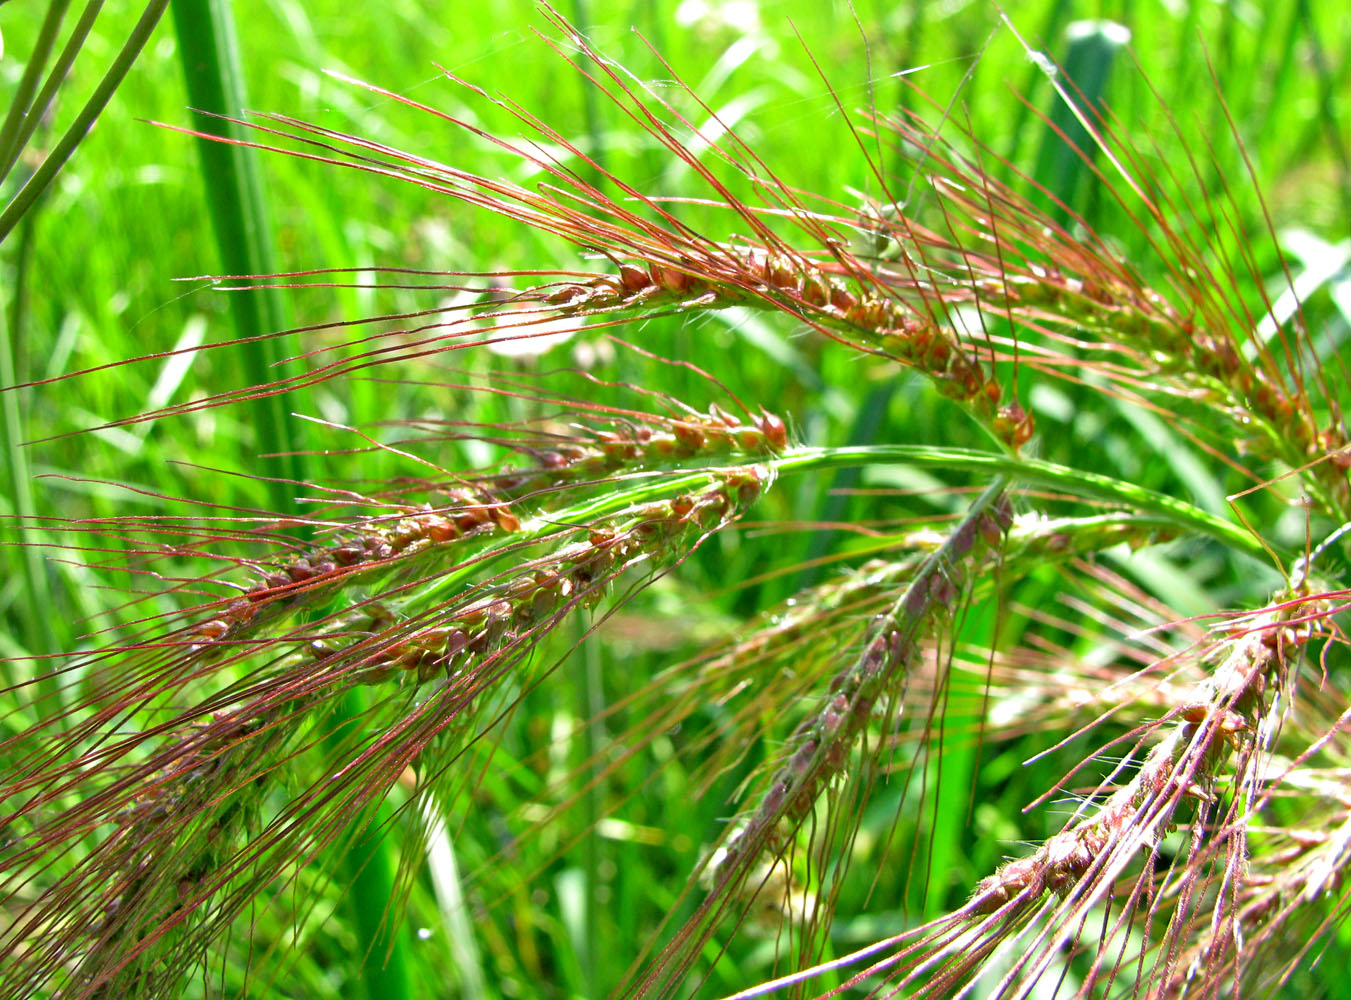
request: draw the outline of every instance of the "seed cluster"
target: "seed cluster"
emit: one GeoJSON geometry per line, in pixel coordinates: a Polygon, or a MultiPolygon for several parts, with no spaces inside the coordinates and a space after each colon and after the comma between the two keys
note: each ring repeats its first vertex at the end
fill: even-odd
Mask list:
{"type": "Polygon", "coordinates": [[[952,332],[941,327],[933,319],[871,289],[859,293],[806,257],[770,253],[754,248],[722,247],[706,261],[681,260],[672,265],[654,263],[645,268],[621,264],[618,276],[600,276],[588,282],[569,283],[550,291],[545,300],[568,311],[607,312],[668,303],[685,307],[716,307],[720,305],[785,306],[794,314],[806,316],[866,348],[915,367],[933,379],[941,392],[973,409],[1011,447],[1018,448],[1034,434],[1033,418],[1015,401],[1000,407],[1002,387],[960,344],[952,332]]]}
{"type": "MultiPolygon", "coordinates": [[[[98,952],[103,949],[120,961],[138,948],[145,933],[153,930],[160,935],[196,917],[194,897],[225,867],[258,801],[248,783],[241,785],[241,767],[255,765],[272,747],[253,744],[256,739],[273,745],[278,737],[262,732],[269,727],[262,717],[248,719],[219,715],[172,735],[160,756],[159,779],[143,782],[140,793],[111,818],[116,828],[100,846],[108,887],[83,930],[95,941],[84,967],[99,970],[98,952]],[[242,741],[250,741],[250,750],[241,756],[236,753],[242,741]]],[[[137,995],[154,974],[138,960],[122,965],[112,979],[100,983],[96,995],[137,995]]]]}
{"type": "Polygon", "coordinates": [[[1211,403],[1229,412],[1238,424],[1252,427],[1254,414],[1266,427],[1263,435],[1243,443],[1250,452],[1300,465],[1330,455],[1330,460],[1309,469],[1343,511],[1351,499],[1345,471],[1351,467],[1351,446],[1335,408],[1327,428],[1320,428],[1310,407],[1299,403],[1308,390],[1292,393],[1262,367],[1244,358],[1230,339],[1208,332],[1190,315],[1184,316],[1159,293],[1100,278],[1071,278],[1051,268],[1035,275],[981,282],[981,296],[1037,318],[1070,323],[1081,329],[1104,331],[1110,343],[1123,343],[1145,351],[1170,375],[1211,386],[1211,403]]]}
{"type": "MultiPolygon", "coordinates": [[[[588,527],[586,540],[566,545],[533,565],[519,576],[441,618],[435,626],[419,628],[414,634],[381,644],[374,635],[360,644],[372,650],[365,658],[359,679],[366,684],[384,684],[399,675],[418,685],[440,676],[457,677],[469,669],[470,664],[519,640],[578,604],[595,605],[604,595],[609,583],[628,567],[659,554],[692,533],[701,535],[716,530],[757,498],[773,477],[768,466],[754,465],[715,472],[711,485],[701,492],[643,504],[615,520],[588,527]]],[[[387,626],[397,632],[392,616],[375,604],[364,609],[365,627],[354,625],[358,632],[387,626]]],[[[311,655],[322,660],[346,653],[327,640],[317,640],[309,646],[311,655]]]]}
{"type": "Polygon", "coordinates": [[[975,510],[954,529],[943,546],[919,565],[893,611],[875,617],[862,652],[853,664],[834,677],[822,707],[801,723],[790,739],[784,759],[751,819],[726,846],[718,865],[718,881],[728,881],[739,871],[744,873],[763,850],[778,843],[810,813],[820,795],[844,767],[855,743],[872,717],[875,705],[903,678],[916,657],[926,625],[952,608],[962,587],[999,548],[1014,516],[1003,494],[983,501],[987,506],[975,510]]]}
{"type": "Polygon", "coordinates": [[[783,453],[788,443],[787,427],[780,417],[765,411],[746,424],[713,403],[707,415],[694,413],[660,424],[636,422],[616,423],[608,428],[589,430],[589,438],[578,437],[553,447],[533,451],[538,468],[529,472],[499,477],[493,485],[506,496],[516,496],[542,483],[556,484],[601,480],[623,469],[650,468],[665,462],[696,457],[713,459],[731,454],[772,455],[783,453]]]}
{"type": "Polygon", "coordinates": [[[1268,684],[1283,682],[1289,652],[1311,638],[1309,626],[1288,623],[1295,614],[1308,616],[1312,609],[1301,604],[1301,612],[1281,608],[1247,624],[1244,635],[1228,642],[1226,654],[1210,678],[1200,684],[1196,699],[1173,710],[1171,732],[1150,751],[1132,780],[1112,794],[1095,814],[1053,836],[1030,857],[1010,861],[978,885],[967,910],[974,915],[988,915],[1009,906],[1023,910],[1035,905],[1046,892],[1065,894],[1092,872],[1107,867],[1110,852],[1120,851],[1119,864],[1141,849],[1154,849],[1184,798],[1213,803],[1212,778],[1231,748],[1252,742],[1259,730],[1268,684]]]}
{"type": "Polygon", "coordinates": [[[264,574],[262,580],[248,589],[243,596],[225,607],[220,617],[193,626],[193,637],[209,641],[224,638],[233,627],[250,624],[264,605],[297,594],[315,585],[342,578],[356,572],[465,537],[499,530],[508,533],[518,531],[521,522],[506,503],[456,487],[447,491],[447,504],[390,520],[364,522],[339,542],[284,561],[264,574]]]}

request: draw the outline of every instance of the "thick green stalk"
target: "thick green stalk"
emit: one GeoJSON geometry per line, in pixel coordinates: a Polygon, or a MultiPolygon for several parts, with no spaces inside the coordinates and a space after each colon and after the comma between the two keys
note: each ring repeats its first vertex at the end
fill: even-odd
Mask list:
{"type": "Polygon", "coordinates": [[[1064,65],[1065,87],[1053,95],[1053,102],[1046,115],[1050,127],[1045,131],[1033,173],[1035,180],[1064,204],[1051,207],[1051,216],[1062,225],[1068,225],[1071,210],[1083,216],[1089,215],[1091,189],[1097,182],[1093,169],[1098,146],[1084,122],[1085,116],[1091,123],[1106,104],[1114,59],[1129,41],[1130,32],[1121,25],[1103,22],[1073,22],[1066,33],[1067,50],[1064,65]]]}
{"type": "MultiPolygon", "coordinates": [[[[834,448],[795,447],[775,457],[761,456],[759,460],[777,475],[876,465],[907,465],[965,472],[985,479],[1006,475],[1015,483],[1045,486],[1118,506],[1134,513],[1158,518],[1160,523],[1216,539],[1262,561],[1269,562],[1276,553],[1242,527],[1179,499],[1121,480],[1036,459],[979,450],[912,445],[871,445],[834,448]]],[[[419,597],[429,602],[464,585],[469,578],[522,545],[549,538],[563,530],[560,525],[588,524],[652,501],[706,488],[719,472],[742,466],[730,463],[726,466],[709,464],[693,469],[652,469],[620,478],[607,493],[520,523],[519,530],[495,540],[461,567],[445,570],[419,597]]]]}
{"type": "MultiPolygon", "coordinates": [[[[406,932],[394,901],[397,847],[387,840],[388,806],[383,806],[370,830],[340,856],[329,859],[336,878],[346,887],[349,916],[358,936],[358,953],[362,956],[360,977],[368,1000],[401,1000],[412,995],[406,932]]],[[[198,131],[238,139],[241,127],[221,116],[239,117],[245,106],[243,78],[228,0],[174,0],[173,13],[182,64],[198,131]]],[[[275,271],[268,217],[255,150],[239,145],[203,139],[199,143],[200,160],[223,270],[231,275],[265,275],[275,271]]],[[[286,376],[280,333],[287,325],[281,301],[272,290],[230,296],[231,309],[243,356],[244,378],[257,385],[286,376]]],[[[259,450],[277,456],[282,466],[270,480],[271,502],[279,515],[296,512],[296,487],[306,480],[304,460],[282,395],[265,395],[251,400],[259,450]]],[[[360,721],[363,709],[360,693],[353,693],[340,705],[330,723],[330,740],[360,721]]]]}
{"type": "MultiPolygon", "coordinates": [[[[350,844],[334,866],[357,937],[357,947],[354,957],[368,1000],[402,1000],[413,996],[405,920],[394,894],[397,869],[396,846],[391,835],[393,811],[388,802],[381,803],[367,829],[350,844]]],[[[363,692],[353,689],[339,704],[324,743],[336,755],[350,753],[351,728],[360,724],[366,706],[363,692]]]]}
{"type": "MultiPolygon", "coordinates": [[[[275,272],[270,225],[256,152],[244,146],[202,139],[199,144],[200,164],[223,271],[232,275],[263,275],[275,272]]],[[[220,116],[238,117],[244,110],[245,92],[228,0],[173,0],[173,15],[189,99],[192,103],[195,127],[205,134],[239,139],[242,127],[220,116]]],[[[284,358],[283,340],[275,336],[288,326],[283,304],[277,292],[268,290],[230,296],[230,309],[242,351],[243,377],[253,384],[265,384],[291,373],[278,363],[284,358]]],[[[270,482],[272,506],[279,513],[295,513],[296,485],[305,481],[304,462],[298,450],[297,435],[283,395],[266,395],[251,400],[257,447],[262,453],[278,456],[281,464],[270,482]]]]}

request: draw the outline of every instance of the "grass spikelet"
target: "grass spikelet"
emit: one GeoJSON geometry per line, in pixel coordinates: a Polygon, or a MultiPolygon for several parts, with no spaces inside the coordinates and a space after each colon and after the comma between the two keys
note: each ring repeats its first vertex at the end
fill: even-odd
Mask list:
{"type": "MultiPolygon", "coordinates": [[[[1028,856],[1009,861],[978,885],[966,905],[944,918],[851,957],[853,961],[907,943],[850,981],[878,974],[921,995],[959,995],[981,982],[1002,996],[1018,992],[1057,970],[1087,920],[1101,921],[1101,936],[1084,981],[1108,986],[1129,967],[1159,990],[1201,977],[1209,985],[1226,982],[1225,944],[1209,955],[1188,951],[1188,936],[1208,924],[1216,942],[1240,940],[1243,919],[1252,920],[1254,904],[1239,887],[1267,885],[1266,875],[1250,883],[1250,843],[1262,844],[1266,835],[1258,816],[1291,688],[1305,646],[1318,635],[1332,608],[1324,595],[1288,595],[1264,610],[1227,623],[1227,634],[1190,652],[1204,668],[1189,697],[1131,734],[1138,765],[1117,764],[1108,780],[1080,799],[1075,819],[1028,856]],[[1165,862],[1165,838],[1185,829],[1183,847],[1169,846],[1165,862]],[[1130,929],[1144,930],[1143,942],[1130,940],[1130,929]]],[[[1258,941],[1279,936],[1274,924],[1257,933],[1258,941]]]]}
{"type": "MultiPolygon", "coordinates": [[[[39,747],[33,734],[8,742],[7,755],[26,747],[19,779],[9,781],[11,847],[3,861],[6,883],[17,886],[33,864],[60,848],[70,862],[29,883],[26,916],[6,929],[3,947],[19,961],[4,996],[59,986],[76,996],[170,995],[252,896],[325,845],[351,838],[349,822],[378,804],[429,744],[454,730],[466,739],[492,692],[571,611],[597,606],[617,579],[636,566],[677,563],[756,500],[774,477],[766,465],[717,467],[649,480],[523,520],[506,504],[458,487],[433,510],[344,524],[336,542],[255,564],[269,568],[233,602],[215,601],[166,637],[121,650],[127,666],[144,678],[140,692],[124,687],[111,708],[62,731],[55,725],[39,747]],[[307,733],[356,685],[378,692],[377,714],[398,713],[373,741],[338,740],[343,756],[325,761],[315,782],[290,793],[284,807],[265,791],[278,773],[319,749],[307,733]],[[358,586],[369,594],[355,604],[296,625],[296,616],[358,586]],[[247,680],[212,691],[212,678],[254,658],[256,648],[264,657],[247,680]],[[99,729],[112,718],[141,719],[141,727],[109,740],[99,729]],[[507,571],[475,580],[476,571],[508,554],[519,561],[507,571]],[[193,708],[163,711],[193,692],[193,708]]],[[[708,418],[736,448],[740,430],[753,451],[766,441],[762,427],[746,428],[716,413],[708,418]]],[[[765,416],[760,423],[775,438],[782,426],[765,416]]],[[[98,696],[71,712],[98,709],[98,696]]]]}

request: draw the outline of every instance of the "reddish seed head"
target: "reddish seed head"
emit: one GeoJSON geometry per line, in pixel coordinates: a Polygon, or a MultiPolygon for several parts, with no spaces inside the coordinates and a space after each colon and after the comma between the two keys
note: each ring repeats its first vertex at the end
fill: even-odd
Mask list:
{"type": "Polygon", "coordinates": [[[715,403],[711,403],[709,409],[709,415],[716,422],[720,422],[730,429],[734,429],[739,426],[739,422],[736,418],[720,407],[715,403]]]}
{"type": "Polygon", "coordinates": [[[857,304],[858,298],[846,289],[839,286],[832,286],[830,292],[830,305],[841,312],[846,312],[857,304]]]}
{"type": "Polygon", "coordinates": [[[195,635],[208,639],[217,639],[224,635],[228,630],[229,626],[227,622],[220,620],[213,620],[198,624],[194,630],[195,635]]]}
{"type": "Polygon", "coordinates": [[[977,522],[968,520],[962,523],[950,536],[947,547],[953,559],[960,559],[969,553],[974,546],[977,529],[977,522]]]}
{"type": "Polygon", "coordinates": [[[907,591],[904,603],[904,609],[907,616],[912,619],[916,619],[922,616],[928,607],[928,588],[926,587],[912,584],[907,591]]]}
{"type": "Polygon", "coordinates": [[[822,714],[823,729],[826,735],[830,736],[838,732],[847,717],[849,705],[847,697],[843,695],[836,695],[822,714]]]}
{"type": "Polygon", "coordinates": [[[697,451],[705,445],[707,437],[703,429],[692,424],[677,422],[672,426],[672,431],[677,440],[687,449],[691,451],[697,451]]]}
{"type": "Polygon", "coordinates": [[[696,513],[700,526],[708,531],[720,525],[730,504],[726,496],[721,493],[714,493],[704,495],[696,509],[696,513]]]}
{"type": "Polygon", "coordinates": [[[949,609],[956,600],[957,589],[954,583],[946,574],[938,572],[930,580],[930,593],[935,603],[949,609]]]}
{"type": "Polygon", "coordinates": [[[802,296],[809,304],[818,307],[824,306],[830,299],[830,290],[824,281],[817,275],[808,274],[803,281],[802,296]]]}
{"type": "Polygon", "coordinates": [[[264,575],[263,585],[266,589],[273,590],[285,587],[291,582],[290,577],[282,573],[276,572],[272,572],[264,575]]]}
{"type": "Polygon", "coordinates": [[[693,285],[695,281],[690,275],[677,269],[653,265],[651,269],[651,275],[655,284],[668,291],[678,294],[686,293],[693,285]]]}
{"type": "Polygon", "coordinates": [[[1018,402],[1015,400],[998,410],[992,422],[996,434],[1004,441],[1014,448],[1020,447],[1031,439],[1035,431],[1034,418],[1022,408],[1018,402]]]}
{"type": "Polygon", "coordinates": [[[1007,495],[1003,495],[995,502],[992,513],[1002,530],[1006,530],[1012,525],[1014,518],[1014,513],[1010,499],[1007,495]]]}
{"type": "Polygon", "coordinates": [[[793,756],[791,764],[792,770],[800,777],[806,775],[815,757],[819,744],[817,740],[811,739],[802,744],[793,756]]]}
{"type": "Polygon", "coordinates": [[[764,816],[770,816],[778,813],[783,808],[789,786],[787,780],[776,780],[767,792],[760,808],[760,814],[764,816]]]}
{"type": "Polygon", "coordinates": [[[453,516],[454,524],[461,533],[468,533],[488,521],[490,516],[487,511],[481,508],[467,508],[457,511],[453,516]]]}
{"type": "Polygon", "coordinates": [[[909,662],[912,652],[912,647],[899,630],[892,630],[888,637],[888,650],[893,666],[903,666],[909,662]]]}
{"type": "Polygon", "coordinates": [[[302,559],[286,567],[285,571],[291,582],[302,582],[311,578],[315,574],[308,561],[302,559]]]}
{"type": "Polygon", "coordinates": [[[727,481],[728,485],[736,489],[739,503],[745,505],[752,503],[759,496],[768,477],[768,470],[761,466],[750,466],[736,471],[728,476],[727,481]]]}
{"type": "Polygon", "coordinates": [[[785,422],[774,414],[762,410],[761,414],[756,420],[756,425],[762,433],[771,450],[778,452],[784,450],[787,446],[787,432],[785,422]]]}
{"type": "Polygon", "coordinates": [[[427,536],[432,542],[443,543],[458,537],[459,531],[452,519],[446,518],[438,518],[431,521],[427,527],[427,536]]]}
{"type": "Polygon", "coordinates": [[[620,265],[620,281],[625,291],[630,292],[637,292],[649,286],[650,282],[648,273],[641,269],[628,265],[620,265]]]}
{"type": "Polygon", "coordinates": [[[361,561],[364,557],[364,550],[355,546],[341,546],[329,550],[329,556],[338,564],[344,566],[351,566],[361,561]]]}
{"type": "Polygon", "coordinates": [[[769,283],[777,288],[786,289],[796,288],[797,277],[794,271],[787,267],[785,263],[776,259],[769,261],[765,268],[765,276],[769,283]]]}
{"type": "Polygon", "coordinates": [[[926,348],[920,352],[921,359],[928,368],[937,371],[945,371],[952,356],[952,349],[948,342],[941,336],[930,333],[927,337],[926,348]]]}
{"type": "Polygon", "coordinates": [[[887,646],[886,640],[879,636],[871,642],[867,648],[860,666],[860,670],[864,679],[871,679],[879,674],[886,662],[887,646]]]}
{"type": "Polygon", "coordinates": [[[565,284],[549,293],[544,300],[548,303],[554,305],[566,305],[575,299],[587,295],[587,290],[581,286],[574,284],[565,284]]]}
{"type": "Polygon", "coordinates": [[[453,657],[466,649],[470,641],[468,634],[459,629],[451,629],[447,631],[442,655],[447,658],[453,657]]]}

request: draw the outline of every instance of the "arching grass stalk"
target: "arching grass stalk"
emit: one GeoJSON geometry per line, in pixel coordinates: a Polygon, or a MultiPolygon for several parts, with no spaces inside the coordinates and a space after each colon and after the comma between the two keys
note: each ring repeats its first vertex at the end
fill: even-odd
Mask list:
{"type": "MultiPolygon", "coordinates": [[[[481,481],[511,485],[521,496],[510,505],[459,487],[435,509],[346,525],[327,545],[291,551],[240,597],[208,604],[164,643],[130,651],[125,683],[143,677],[142,706],[123,700],[112,715],[100,709],[28,757],[29,776],[9,790],[38,845],[110,821],[118,831],[98,869],[76,868],[52,890],[75,895],[88,878],[133,864],[127,853],[145,849],[119,814],[171,802],[174,821],[158,826],[160,870],[175,872],[199,904],[179,910],[161,894],[117,888],[107,943],[81,963],[92,984],[121,969],[97,971],[98,955],[119,956],[138,983],[163,948],[196,947],[228,923],[229,906],[195,928],[188,918],[239,880],[263,883],[301,844],[333,844],[357,814],[374,805],[432,737],[450,728],[461,734],[487,689],[574,609],[595,603],[621,573],[649,562],[673,560],[756,498],[775,476],[862,465],[908,464],[1031,482],[1144,511],[1155,523],[1225,537],[1232,527],[1187,505],[1103,476],[1090,476],[1048,463],[956,449],[892,446],[837,449],[787,447],[780,420],[764,414],[754,426],[723,416],[690,415],[670,435],[625,442],[578,429],[576,445],[555,437],[553,452],[536,454],[534,468],[496,472],[481,481]],[[286,745],[306,719],[328,716],[327,725],[348,734],[325,750],[330,771],[360,784],[329,804],[298,805],[273,847],[256,854],[252,835],[221,841],[226,816],[251,816],[259,808],[255,796],[238,787],[239,774],[282,769],[286,745]],[[190,695],[170,720],[108,742],[101,729],[129,712],[175,702],[190,695]],[[254,648],[267,655],[267,668],[203,700],[190,693],[215,673],[254,661],[254,648]],[[108,790],[79,792],[113,758],[142,763],[108,790]],[[414,711],[389,729],[361,733],[398,701],[426,688],[414,711]],[[331,714],[359,686],[382,705],[360,715],[331,714]],[[42,810],[65,801],[61,828],[47,828],[42,810]],[[314,606],[338,606],[318,620],[295,622],[314,606]],[[136,926],[187,930],[145,938],[136,926]],[[341,595],[355,588],[363,597],[346,607],[341,595]],[[752,458],[756,464],[717,465],[709,461],[752,458]],[[535,516],[515,514],[534,502],[544,506],[535,516]],[[595,461],[598,481],[578,475],[595,461]],[[163,789],[148,797],[146,782],[163,789]]],[[[921,622],[935,626],[1013,521],[1001,479],[932,550],[888,584],[897,593],[863,639],[864,651],[794,740],[784,775],[773,776],[733,867],[716,868],[725,885],[746,880],[764,849],[778,843],[780,822],[800,823],[850,751],[882,689],[890,690],[919,646],[921,622]]],[[[393,917],[388,896],[367,902],[372,932],[393,917]]],[[[107,921],[112,899],[95,891],[90,920],[107,921]]],[[[59,934],[50,939],[61,954],[79,953],[79,942],[59,934]]],[[[378,971],[383,953],[368,947],[364,962],[378,971]]],[[[153,540],[165,527],[154,520],[147,527],[153,540]]]]}
{"type": "MultiPolygon", "coordinates": [[[[1031,416],[1009,393],[997,366],[1012,361],[1052,378],[1089,371],[1109,379],[1130,397],[1144,396],[1184,412],[1188,433],[1225,455],[1235,448],[1298,471],[1318,505],[1341,522],[1351,517],[1351,493],[1345,474],[1351,448],[1341,427],[1323,415],[1342,406],[1345,387],[1329,373],[1337,363],[1314,364],[1326,350],[1305,334],[1270,343],[1257,335],[1240,286],[1262,281],[1249,256],[1226,257],[1214,222],[1197,234],[1176,225],[1176,206],[1142,182],[1150,162],[1121,138],[1122,125],[1092,107],[1078,112],[1115,174],[1096,171],[1102,193],[1140,226],[1142,239],[1169,280],[1146,285],[1135,267],[1079,217],[1060,225],[1018,191],[930,132],[921,116],[871,117],[865,125],[921,155],[925,194],[938,208],[925,214],[894,204],[853,209],[784,185],[743,140],[729,131],[708,164],[691,150],[690,123],[659,92],[640,91],[569,24],[552,15],[568,43],[596,64],[591,80],[658,145],[687,166],[711,192],[703,205],[718,208],[748,236],[697,232],[642,187],[610,174],[604,179],[624,196],[612,196],[529,143],[505,141],[464,119],[376,86],[350,81],[505,149],[550,179],[538,189],[486,176],[353,135],[273,114],[252,123],[262,148],[397,179],[557,235],[614,261],[618,273],[565,276],[551,286],[519,290],[511,304],[539,309],[535,320],[698,311],[738,305],[785,313],[831,339],[918,370],[1015,451],[1034,432],[1031,416]],[[756,201],[733,198],[721,172],[751,183],[756,201]],[[890,247],[881,255],[851,250],[862,232],[890,247]]],[[[544,139],[594,168],[589,155],[530,112],[466,83],[544,139]]],[[[1192,157],[1190,171],[1204,185],[1205,163],[1192,157]]]]}
{"type": "Polygon", "coordinates": [[[825,468],[892,463],[965,471],[978,474],[1007,476],[1014,482],[1060,489],[1143,513],[1152,514],[1183,529],[1209,536],[1265,562],[1273,554],[1269,546],[1239,525],[1224,520],[1179,499],[1119,479],[1032,458],[988,452],[921,445],[872,445],[858,448],[797,449],[771,463],[782,473],[808,468],[825,468]]]}
{"type": "MultiPolygon", "coordinates": [[[[57,730],[52,719],[0,747],[17,768],[6,788],[13,845],[0,860],[0,886],[24,883],[50,852],[66,858],[36,878],[34,901],[0,938],[0,950],[22,958],[0,995],[13,998],[58,982],[80,997],[121,990],[144,996],[176,995],[183,975],[257,893],[337,844],[354,843],[354,877],[369,865],[355,822],[373,822],[387,790],[435,744],[464,745],[479,737],[473,719],[489,710],[494,688],[527,668],[540,644],[570,613],[597,605],[625,571],[682,560],[712,532],[732,521],[773,480],[772,470],[757,464],[649,478],[521,524],[499,509],[496,532],[487,530],[488,514],[466,514],[462,526],[428,515],[399,521],[375,542],[378,565],[339,566],[330,547],[285,562],[285,570],[230,606],[252,605],[253,612],[205,607],[211,617],[124,650],[117,698],[108,706],[98,691],[73,707],[70,724],[57,730]],[[299,626],[285,624],[316,604],[329,605],[360,577],[390,604],[368,598],[299,626]],[[319,779],[278,804],[274,795],[316,750],[319,779]],[[343,711],[343,701],[364,688],[368,708],[343,711]],[[491,564],[510,553],[516,564],[487,578],[491,564]],[[419,582],[438,578],[437,561],[452,563],[439,585],[419,582]]],[[[391,891],[366,915],[368,984],[387,989],[380,948],[401,896],[391,891]]],[[[426,790],[452,780],[438,764],[426,790]]]]}
{"type": "MultiPolygon", "coordinates": [[[[1272,806],[1271,768],[1281,766],[1272,751],[1281,733],[1297,667],[1309,642],[1330,626],[1335,606],[1322,595],[1285,595],[1265,609],[1237,620],[1226,635],[1184,657],[1198,661],[1200,679],[1174,698],[1163,714],[1126,734],[1131,749],[1090,794],[1080,796],[1071,821],[1028,856],[1009,861],[980,883],[964,907],[834,961],[738,992],[727,1000],[747,1000],[872,960],[844,984],[879,983],[920,996],[961,995],[980,987],[1000,996],[1016,994],[1055,971],[1089,920],[1100,923],[1098,946],[1084,955],[1083,983],[1108,989],[1131,964],[1155,982],[1181,991],[1197,977],[1239,973],[1238,952],[1256,938],[1268,944],[1314,900],[1346,852],[1338,839],[1314,836],[1297,848],[1278,827],[1275,853],[1253,889],[1248,888],[1250,852],[1266,831],[1252,823],[1259,810],[1272,806]],[[1187,948],[1187,937],[1202,925],[1217,935],[1211,949],[1187,948]],[[1165,837],[1180,830],[1184,847],[1165,847],[1165,837]],[[1142,939],[1131,937],[1153,922],[1158,927],[1142,939]],[[1227,764],[1233,773],[1220,783],[1227,764]]],[[[1298,759],[1309,759],[1328,745],[1333,728],[1301,727],[1295,744],[1313,739],[1298,759]]]]}
{"type": "MultiPolygon", "coordinates": [[[[1218,486],[1290,476],[1309,491],[1310,535],[1347,518],[1345,379],[1308,326],[1258,336],[1266,284],[1247,246],[1231,247],[1232,194],[1205,185],[1206,163],[1187,164],[1203,190],[1179,206],[1147,173],[1174,160],[1111,148],[1115,130],[1086,108],[1080,121],[1125,180],[1097,178],[1134,228],[1134,240],[1047,218],[1018,193],[1025,178],[994,179],[976,134],[955,153],[921,122],[837,109],[855,140],[861,127],[916,151],[926,189],[909,203],[846,205],[796,190],[730,129],[708,144],[675,89],[652,87],[599,58],[577,61],[658,148],[712,193],[693,210],[609,173],[547,123],[497,100],[545,141],[498,141],[466,115],[439,119],[523,158],[535,187],[283,117],[255,122],[317,160],[408,183],[553,234],[609,265],[478,274],[525,287],[397,316],[392,341],[316,342],[311,371],[190,401],[175,413],[276,396],[312,382],[509,338],[737,308],[815,332],[820,374],[894,380],[901,365],[953,402],[1005,451],[912,446],[789,447],[785,422],[741,405],[700,413],[641,376],[618,369],[494,374],[487,406],[400,422],[429,436],[388,446],[389,413],[362,442],[413,457],[417,474],[363,481],[354,450],[302,542],[277,530],[286,513],[74,521],[92,559],[125,542],[134,583],[165,578],[180,610],[144,620],[122,645],[70,660],[71,709],[8,737],[0,885],[19,901],[0,950],[16,971],[0,982],[4,1000],[39,992],[172,996],[233,929],[306,889],[308,863],[378,827],[436,825],[415,799],[393,824],[378,823],[378,804],[411,769],[419,793],[444,804],[472,794],[464,826],[515,859],[525,838],[493,826],[516,808],[471,766],[563,676],[564,623],[603,606],[569,636],[596,634],[611,611],[660,580],[685,607],[713,605],[666,575],[680,568],[752,608],[762,582],[792,571],[767,535],[804,530],[804,512],[772,496],[765,524],[719,537],[777,477],[879,465],[925,469],[921,489],[991,485],[954,521],[889,490],[869,517],[861,493],[840,506],[856,530],[829,558],[885,557],[793,599],[718,650],[648,679],[616,670],[601,690],[658,706],[624,719],[624,739],[584,750],[578,782],[621,774],[647,745],[692,768],[665,773],[690,809],[661,869],[703,875],[637,916],[640,956],[616,995],[675,995],[698,989],[705,958],[749,952],[757,900],[778,911],[774,961],[792,963],[795,980],[874,962],[847,986],[935,995],[1025,996],[1058,980],[1068,994],[1240,990],[1304,919],[1329,948],[1348,857],[1342,782],[1346,663],[1337,649],[1311,670],[1300,661],[1346,594],[1257,593],[1247,558],[1289,563],[1279,498],[1253,495],[1253,534],[1162,491],[1184,489],[1166,470],[1145,470],[1159,492],[1114,476],[1016,456],[1034,430],[1017,396],[1076,384],[1059,420],[1092,415],[1097,390],[1152,409],[1218,486]],[[1216,597],[1187,622],[1159,608],[1149,569],[1113,590],[1083,555],[1173,537],[1204,538],[1221,568],[1169,572],[1216,597]],[[847,895],[862,914],[885,896],[950,911],[836,961],[833,911],[847,895]],[[1004,661],[1036,667],[1054,659],[1077,693],[1105,677],[1086,723],[1071,698],[1046,695],[1045,677],[991,705],[1004,661]],[[1042,825],[1016,822],[1029,785],[1070,796],[1073,815],[1042,825]],[[925,835],[960,837],[927,857],[963,869],[960,881],[914,890],[925,835]],[[998,756],[967,757],[955,786],[942,758],[972,730],[999,742],[998,756]],[[988,663],[983,697],[952,712],[953,666],[988,663]],[[963,798],[1003,799],[970,825],[914,817],[963,798]],[[597,403],[639,382],[664,418],[597,403]],[[464,438],[504,461],[458,469],[464,438]],[[1008,791],[982,764],[1014,768],[1035,755],[1008,791]],[[1116,248],[1134,242],[1156,260],[1142,272],[1116,248]],[[1252,871],[1280,892],[1263,910],[1252,871]],[[1100,761],[1107,778],[1076,778],[1100,761]],[[1031,704],[1033,719],[999,718],[1031,704]],[[355,691],[365,707],[340,716],[355,691]],[[551,391],[576,374],[581,390],[551,391]]],[[[951,408],[876,414],[890,441],[945,435],[951,408]]],[[[736,394],[754,374],[727,352],[703,351],[685,371],[734,367],[736,394]]],[[[525,901],[519,877],[488,862],[474,872],[525,901]]],[[[558,801],[527,764],[529,807],[558,801]]],[[[1076,450],[1050,435],[1034,446],[1073,464],[1076,450]]],[[[1135,428],[1102,454],[1143,455],[1135,428]]],[[[560,749],[524,730],[532,763],[560,749]]],[[[564,45],[591,58],[587,39],[560,22],[564,45]]],[[[807,435],[812,401],[786,393],[807,435]]],[[[400,870],[409,889],[421,856],[412,850],[400,870]]],[[[766,970],[747,963],[730,989],[766,970]]]]}

